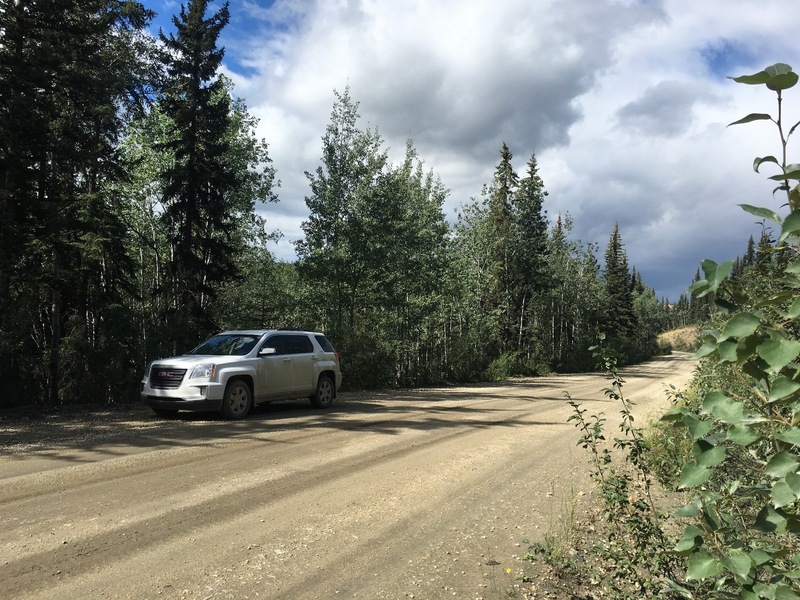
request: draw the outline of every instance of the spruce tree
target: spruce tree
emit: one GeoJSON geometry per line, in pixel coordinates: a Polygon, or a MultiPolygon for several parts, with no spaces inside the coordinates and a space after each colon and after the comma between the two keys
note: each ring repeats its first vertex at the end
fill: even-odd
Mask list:
{"type": "Polygon", "coordinates": [[[634,312],[631,279],[626,252],[620,234],[619,225],[615,224],[604,255],[605,261],[604,279],[605,299],[603,314],[603,326],[605,335],[611,349],[617,353],[622,362],[628,361],[631,357],[632,340],[636,325],[634,312]]]}
{"type": "Polygon", "coordinates": [[[513,156],[507,145],[503,143],[500,154],[501,158],[488,191],[488,198],[491,258],[488,297],[489,310],[496,316],[495,337],[500,354],[513,350],[516,339],[516,325],[514,301],[516,296],[515,291],[519,286],[519,274],[515,268],[514,259],[515,249],[514,228],[512,209],[519,182],[518,176],[511,163],[513,156]]]}
{"type": "Polygon", "coordinates": [[[514,319],[517,335],[515,345],[518,350],[522,351],[529,370],[536,367],[536,363],[548,363],[550,358],[545,353],[542,343],[544,336],[543,310],[546,305],[546,291],[550,288],[551,280],[548,259],[548,226],[543,203],[547,195],[542,179],[539,174],[537,161],[533,153],[527,165],[527,170],[512,201],[513,246],[512,261],[517,280],[513,295],[514,305],[514,319]]]}
{"type": "Polygon", "coordinates": [[[232,194],[237,185],[234,171],[228,161],[231,100],[218,73],[224,53],[217,45],[219,34],[229,21],[228,3],[206,18],[209,1],[205,0],[190,0],[173,19],[175,33],[160,36],[167,50],[167,79],[161,106],[170,128],[165,146],[175,159],[162,172],[165,210],[163,216],[171,249],[171,258],[168,265],[169,279],[165,287],[168,331],[176,341],[176,351],[187,351],[195,341],[217,328],[207,307],[216,294],[218,286],[237,277],[236,253],[231,238],[237,227],[235,200],[232,194]]]}
{"type": "Polygon", "coordinates": [[[40,391],[47,388],[46,400],[52,404],[81,393],[93,396],[108,389],[102,372],[128,362],[120,353],[124,316],[117,309],[126,289],[131,267],[121,246],[126,230],[110,187],[125,176],[116,149],[124,123],[152,84],[153,68],[146,62],[152,48],[142,31],[152,14],[135,1],[79,0],[68,2],[32,1],[3,3],[0,18],[3,42],[0,46],[0,123],[0,207],[5,217],[0,232],[0,302],[7,307],[0,328],[0,360],[25,374],[22,389],[26,397],[41,397],[40,391]],[[50,366],[45,376],[31,385],[31,372],[38,376],[45,355],[50,366]],[[6,362],[3,357],[13,339],[11,353],[17,357],[6,362]],[[70,370],[62,371],[62,361],[69,360],[70,370]],[[24,363],[27,359],[38,365],[35,369],[24,363]]]}

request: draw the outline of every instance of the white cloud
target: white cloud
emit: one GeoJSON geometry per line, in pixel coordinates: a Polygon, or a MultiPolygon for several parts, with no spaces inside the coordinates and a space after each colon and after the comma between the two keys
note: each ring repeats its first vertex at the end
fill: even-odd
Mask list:
{"type": "MultiPolygon", "coordinates": [[[[774,112],[774,97],[762,88],[737,85],[723,76],[755,72],[774,62],[791,62],[799,55],[800,39],[782,33],[792,17],[794,4],[788,0],[741,0],[734,5],[723,0],[573,0],[362,0],[277,0],[270,6],[249,0],[232,5],[231,30],[224,34],[228,69],[252,113],[261,119],[260,134],[270,143],[270,153],[281,180],[280,204],[264,207],[270,224],[286,234],[277,251],[282,258],[293,258],[288,240],[300,237],[308,184],[303,172],[316,169],[334,98],[332,91],[349,85],[366,126],[377,127],[398,161],[410,137],[426,163],[452,191],[446,209],[479,195],[482,185],[490,181],[503,141],[510,145],[519,172],[534,151],[549,195],[545,207],[551,217],[567,211],[575,218],[574,236],[604,248],[615,222],[619,222],[630,260],[659,294],[675,298],[685,289],[702,257],[725,260],[743,252],[749,234],[759,235],[754,218],[739,211],[737,203],[770,204],[770,184],[750,168],[754,156],[775,153],[777,138],[765,123],[726,128],[727,124],[751,112],[774,112]]],[[[790,90],[783,109],[800,119],[799,91],[790,90]]]]}

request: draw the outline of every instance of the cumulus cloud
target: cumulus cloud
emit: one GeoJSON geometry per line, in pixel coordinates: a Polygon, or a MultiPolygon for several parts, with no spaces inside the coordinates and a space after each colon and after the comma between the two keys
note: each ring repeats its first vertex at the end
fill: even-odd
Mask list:
{"type": "Polygon", "coordinates": [[[693,110],[695,103],[715,100],[715,96],[709,92],[706,86],[694,82],[680,81],[661,81],[646,89],[641,96],[621,107],[616,114],[619,125],[632,130],[635,134],[670,137],[686,133],[690,129],[694,117],[693,110]]]}
{"type": "MultiPolygon", "coordinates": [[[[774,112],[774,96],[760,88],[733,84],[726,76],[755,72],[775,62],[791,62],[800,48],[798,37],[776,33],[791,16],[787,0],[742,0],[734,5],[720,1],[668,0],[437,0],[244,0],[231,5],[231,24],[222,34],[226,51],[225,68],[256,117],[281,180],[280,203],[264,207],[269,223],[285,233],[275,252],[281,258],[294,259],[291,240],[301,238],[308,182],[303,172],[315,170],[321,159],[321,138],[330,119],[334,91],[350,86],[351,97],[359,102],[364,127],[378,128],[394,161],[399,161],[410,138],[426,163],[452,192],[445,206],[451,219],[458,205],[480,194],[482,185],[490,182],[503,141],[509,145],[520,173],[534,151],[549,195],[545,206],[551,218],[569,212],[574,220],[574,237],[600,245],[601,256],[615,223],[619,223],[630,260],[659,295],[675,299],[685,290],[702,257],[722,261],[743,253],[749,235],[761,233],[753,218],[735,207],[739,203],[779,206],[770,196],[771,186],[750,168],[754,156],[776,153],[776,136],[767,123],[725,127],[748,112],[774,112]]],[[[786,95],[784,110],[800,119],[800,90],[786,95]]]]}

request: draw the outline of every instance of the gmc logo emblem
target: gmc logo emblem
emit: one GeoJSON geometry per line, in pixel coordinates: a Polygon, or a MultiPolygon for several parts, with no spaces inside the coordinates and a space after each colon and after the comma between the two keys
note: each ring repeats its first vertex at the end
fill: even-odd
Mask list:
{"type": "Polygon", "coordinates": [[[172,377],[173,373],[168,371],[162,371],[158,373],[160,377],[172,377]]]}

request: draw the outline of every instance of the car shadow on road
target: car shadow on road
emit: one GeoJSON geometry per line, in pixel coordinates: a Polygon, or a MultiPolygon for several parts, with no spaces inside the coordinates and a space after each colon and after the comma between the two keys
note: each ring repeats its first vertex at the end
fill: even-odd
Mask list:
{"type": "MultiPolygon", "coordinates": [[[[236,439],[280,443],[277,434],[289,431],[307,432],[315,434],[338,430],[352,430],[394,435],[411,430],[461,428],[562,426],[572,428],[566,420],[571,413],[565,393],[570,390],[563,377],[548,376],[537,378],[520,378],[499,382],[430,388],[368,391],[344,393],[328,409],[314,409],[307,400],[283,401],[254,407],[245,420],[228,422],[216,413],[180,412],[171,417],[157,416],[140,403],[100,408],[94,407],[73,408],[36,417],[0,414],[0,458],[15,460],[38,456],[73,464],[152,450],[185,447],[213,447],[236,439]]],[[[598,396],[584,397],[586,390],[600,390],[609,383],[601,373],[585,373],[572,376],[568,381],[581,389],[571,397],[578,402],[607,402],[598,396]]],[[[652,380],[662,379],[670,370],[669,363],[682,357],[658,357],[636,368],[636,376],[652,380]]]]}

